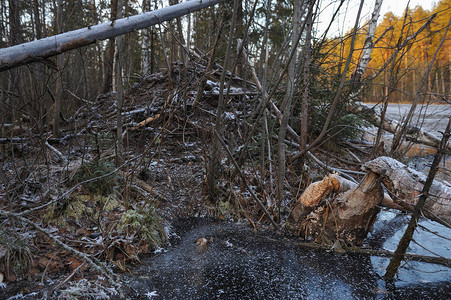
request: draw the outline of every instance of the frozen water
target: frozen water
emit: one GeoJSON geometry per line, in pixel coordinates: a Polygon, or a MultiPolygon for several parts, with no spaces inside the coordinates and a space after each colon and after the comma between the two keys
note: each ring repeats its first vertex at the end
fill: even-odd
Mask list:
{"type": "MultiPolygon", "coordinates": [[[[384,282],[380,280],[381,269],[386,264],[383,259],[360,255],[344,255],[297,246],[292,240],[266,233],[261,235],[252,233],[252,229],[245,224],[200,220],[190,228],[185,229],[178,244],[169,249],[166,253],[159,254],[150,258],[133,274],[128,274],[125,279],[134,291],[143,294],[150,290],[158,290],[159,299],[352,299],[383,298],[387,296],[384,282]],[[195,241],[203,237],[213,237],[213,242],[202,248],[196,248],[195,241]]],[[[424,299],[432,297],[437,299],[447,297],[451,291],[450,277],[448,268],[439,267],[447,272],[439,272],[429,280],[427,275],[419,276],[413,268],[401,278],[403,284],[396,286],[401,290],[393,297],[403,299],[405,295],[419,294],[424,299]]],[[[424,265],[414,265],[423,269],[424,265]]]]}

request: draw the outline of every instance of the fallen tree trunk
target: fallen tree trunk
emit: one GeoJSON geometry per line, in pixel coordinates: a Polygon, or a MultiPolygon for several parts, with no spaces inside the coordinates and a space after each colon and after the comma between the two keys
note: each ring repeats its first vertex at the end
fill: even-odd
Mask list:
{"type": "MultiPolygon", "coordinates": [[[[418,127],[412,125],[408,125],[406,131],[406,139],[413,142],[423,144],[432,147],[437,148],[440,142],[440,138],[433,134],[422,130],[418,127]]],[[[381,124],[381,117],[371,108],[361,103],[356,103],[353,105],[348,107],[348,111],[355,114],[370,113],[372,116],[368,119],[374,126],[379,127],[381,124]]],[[[393,134],[397,134],[401,127],[401,124],[395,120],[392,120],[386,117],[385,117],[382,123],[382,129],[393,134]]],[[[451,145],[449,142],[446,147],[446,151],[451,151],[451,145]]]]}
{"type": "MultiPolygon", "coordinates": [[[[387,157],[379,157],[365,164],[363,168],[368,171],[374,172],[380,175],[383,183],[389,192],[395,203],[411,211],[416,204],[426,181],[426,176],[408,167],[397,160],[387,157]]],[[[448,227],[451,227],[451,184],[446,182],[444,183],[434,180],[429,191],[429,197],[424,206],[423,212],[426,217],[430,219],[438,222],[448,227]]]]}
{"type": "Polygon", "coordinates": [[[192,0],[150,12],[113,21],[72,31],[54,36],[22,44],[11,47],[0,49],[0,72],[25,64],[38,61],[42,61],[48,58],[70,50],[82,47],[96,42],[97,41],[116,37],[126,33],[149,27],[190,13],[217,4],[226,0],[192,0]]]}

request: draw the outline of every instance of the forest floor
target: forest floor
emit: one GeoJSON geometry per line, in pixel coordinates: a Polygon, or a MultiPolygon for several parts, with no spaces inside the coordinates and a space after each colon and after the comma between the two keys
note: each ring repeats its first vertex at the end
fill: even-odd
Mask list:
{"type": "MultiPolygon", "coordinates": [[[[0,215],[0,258],[5,262],[0,268],[4,287],[0,289],[0,298],[22,297],[27,299],[85,297],[97,298],[118,296],[121,288],[110,284],[107,277],[133,270],[144,256],[160,251],[167,245],[174,231],[171,224],[192,217],[210,217],[221,220],[247,220],[256,231],[267,228],[269,222],[238,178],[230,179],[233,167],[225,154],[221,165],[223,177],[219,178],[218,201],[214,204],[208,201],[205,190],[205,178],[209,155],[210,131],[215,121],[219,89],[220,66],[210,73],[202,101],[192,109],[199,84],[206,67],[194,63],[188,70],[175,63],[171,72],[164,71],[144,77],[127,90],[124,106],[124,164],[117,168],[115,147],[116,123],[116,93],[98,95],[95,101],[80,99],[81,107],[65,120],[61,138],[52,138],[50,132],[37,134],[30,124],[21,124],[17,130],[21,139],[16,141],[11,135],[4,140],[0,154],[3,169],[0,188],[0,210],[14,215],[0,215]],[[91,265],[77,251],[90,255],[95,258],[91,265]],[[103,272],[94,271],[95,266],[100,266],[103,272]],[[67,246],[57,245],[57,240],[67,246]]],[[[224,119],[224,139],[233,153],[237,154],[246,134],[245,123],[256,107],[256,87],[248,81],[235,77],[231,79],[231,87],[224,119]]],[[[363,163],[371,159],[372,145],[362,141],[347,141],[335,149],[319,150],[313,154],[332,167],[359,172],[363,163]]],[[[288,169],[284,209],[279,213],[269,210],[283,222],[289,214],[299,194],[308,183],[322,178],[327,172],[314,163],[310,162],[309,176],[300,179],[294,165],[288,169]]],[[[267,204],[274,196],[271,182],[275,175],[261,170],[256,149],[249,149],[249,155],[243,168],[243,174],[251,187],[267,204]]],[[[431,157],[430,153],[421,160],[410,161],[430,161],[431,157]]],[[[358,182],[364,174],[356,174],[355,178],[358,182]]],[[[254,143],[262,138],[256,135],[254,143]]]]}

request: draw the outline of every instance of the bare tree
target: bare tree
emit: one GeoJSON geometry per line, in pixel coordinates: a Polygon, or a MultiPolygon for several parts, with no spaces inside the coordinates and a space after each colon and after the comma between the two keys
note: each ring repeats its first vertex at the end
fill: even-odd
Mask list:
{"type": "MultiPolygon", "coordinates": [[[[224,111],[225,107],[224,98],[224,85],[231,52],[234,34],[237,15],[238,4],[239,0],[234,0],[234,7],[233,7],[231,27],[230,27],[226,52],[223,69],[220,80],[219,95],[216,117],[215,126],[214,130],[219,134],[223,134],[222,115],[224,111]]],[[[220,165],[219,152],[220,146],[220,142],[218,138],[212,133],[212,144],[210,158],[210,162],[208,167],[207,178],[207,185],[209,194],[212,200],[216,199],[215,198],[216,181],[219,176],[220,165]]]]}
{"type": "MultiPolygon", "coordinates": [[[[54,108],[53,121],[53,135],[55,138],[59,138],[60,132],[60,123],[61,105],[63,93],[63,81],[62,76],[63,68],[63,64],[64,58],[62,53],[57,58],[57,69],[56,87],[54,108]]],[[[57,5],[57,29],[59,34],[63,32],[63,0],[58,0],[57,5]]]]}
{"type": "Polygon", "coordinates": [[[300,29],[300,25],[301,7],[300,0],[295,0],[294,3],[292,25],[292,37],[291,41],[292,47],[292,51],[294,59],[290,60],[290,65],[288,70],[287,85],[287,90],[282,105],[281,104],[282,117],[280,121],[280,125],[278,137],[278,154],[277,197],[278,206],[280,209],[280,204],[282,203],[286,168],[285,153],[285,138],[287,130],[288,120],[291,113],[291,109],[293,97],[297,54],[297,38],[299,37],[300,29]]]}

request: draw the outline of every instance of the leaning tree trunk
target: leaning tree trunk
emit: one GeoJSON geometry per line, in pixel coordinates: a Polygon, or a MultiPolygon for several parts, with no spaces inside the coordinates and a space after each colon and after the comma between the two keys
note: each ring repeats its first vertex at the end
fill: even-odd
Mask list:
{"type": "Polygon", "coordinates": [[[45,60],[45,59],[73,49],[79,48],[99,41],[115,37],[127,33],[155,25],[174,18],[179,17],[216,4],[227,0],[192,0],[150,12],[125,18],[118,20],[84,28],[35,41],[7,48],[0,49],[0,71],[7,70],[25,64],[45,60]]]}

